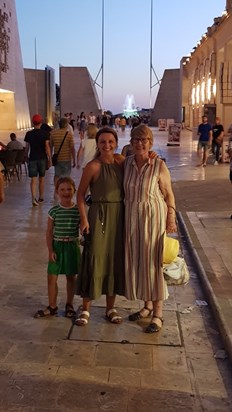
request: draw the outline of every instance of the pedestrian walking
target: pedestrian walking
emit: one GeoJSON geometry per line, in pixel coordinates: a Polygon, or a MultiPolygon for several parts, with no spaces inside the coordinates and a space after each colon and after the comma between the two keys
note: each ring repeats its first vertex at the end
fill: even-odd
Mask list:
{"type": "Polygon", "coordinates": [[[86,136],[81,141],[77,154],[77,168],[81,168],[84,169],[84,168],[87,164],[89,162],[95,157],[97,153],[96,142],[95,138],[97,133],[98,129],[94,124],[89,124],[87,128],[86,136]]]}
{"type": "Polygon", "coordinates": [[[87,126],[87,122],[86,117],[84,112],[81,112],[79,120],[79,129],[80,139],[82,140],[84,137],[87,126]]]}
{"type": "Polygon", "coordinates": [[[120,126],[120,117],[118,116],[117,115],[114,122],[115,124],[115,128],[118,133],[120,126]]]}
{"type": "Polygon", "coordinates": [[[212,128],[210,124],[208,122],[208,117],[204,115],[202,118],[202,122],[198,127],[198,134],[199,138],[197,152],[198,156],[201,157],[201,162],[200,166],[206,167],[207,163],[209,146],[210,148],[212,141],[212,128]],[[203,154],[202,156],[202,152],[203,150],[203,154]]]}
{"type": "Polygon", "coordinates": [[[47,168],[51,167],[51,154],[49,141],[50,139],[49,133],[45,130],[41,129],[42,122],[42,118],[39,114],[33,115],[32,121],[34,128],[26,133],[24,140],[26,143],[26,153],[25,153],[28,164],[29,177],[31,178],[31,182],[30,187],[31,187],[32,205],[37,206],[44,201],[44,179],[47,168]],[[36,195],[37,189],[37,182],[39,176],[39,196],[38,199],[36,195]]]}
{"type": "Polygon", "coordinates": [[[64,117],[60,119],[59,123],[60,129],[56,129],[51,132],[50,142],[52,150],[54,154],[58,154],[57,162],[54,166],[55,170],[54,179],[54,186],[56,186],[56,183],[59,177],[70,176],[72,167],[75,167],[75,155],[74,140],[73,136],[70,132],[68,127],[69,125],[68,119],[64,117]]]}
{"type": "Polygon", "coordinates": [[[106,112],[104,111],[102,115],[101,122],[101,126],[104,127],[108,125],[108,116],[106,112]]]}
{"type": "Polygon", "coordinates": [[[215,122],[212,129],[212,151],[215,157],[214,165],[218,165],[219,161],[220,153],[223,143],[223,141],[224,129],[222,123],[221,125],[220,118],[218,117],[216,117],[215,122]]]}
{"type": "Polygon", "coordinates": [[[96,123],[96,117],[92,111],[89,113],[88,120],[88,125],[95,125],[96,123]]]}

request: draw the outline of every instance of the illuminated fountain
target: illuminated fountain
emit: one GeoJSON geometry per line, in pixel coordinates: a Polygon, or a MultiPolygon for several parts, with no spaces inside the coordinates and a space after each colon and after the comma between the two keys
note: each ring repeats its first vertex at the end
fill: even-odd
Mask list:
{"type": "Polygon", "coordinates": [[[123,113],[126,118],[132,117],[134,116],[138,116],[138,113],[136,108],[135,103],[134,95],[132,93],[131,95],[127,94],[126,97],[124,105],[123,113]]]}

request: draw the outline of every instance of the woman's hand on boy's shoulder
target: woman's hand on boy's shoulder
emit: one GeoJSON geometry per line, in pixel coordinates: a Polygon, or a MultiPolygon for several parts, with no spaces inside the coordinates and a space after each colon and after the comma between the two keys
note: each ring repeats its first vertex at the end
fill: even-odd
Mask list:
{"type": "Polygon", "coordinates": [[[152,160],[153,159],[157,157],[159,157],[157,153],[153,151],[149,151],[149,156],[152,160]]]}

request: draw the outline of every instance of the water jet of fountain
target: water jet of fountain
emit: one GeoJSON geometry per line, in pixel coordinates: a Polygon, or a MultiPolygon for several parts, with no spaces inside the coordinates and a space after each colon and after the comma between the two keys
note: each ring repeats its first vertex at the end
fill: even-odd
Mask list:
{"type": "Polygon", "coordinates": [[[131,95],[127,94],[126,97],[125,102],[123,108],[124,106],[123,112],[125,117],[127,118],[135,116],[138,116],[138,113],[136,108],[135,103],[134,95],[132,93],[131,95]]]}

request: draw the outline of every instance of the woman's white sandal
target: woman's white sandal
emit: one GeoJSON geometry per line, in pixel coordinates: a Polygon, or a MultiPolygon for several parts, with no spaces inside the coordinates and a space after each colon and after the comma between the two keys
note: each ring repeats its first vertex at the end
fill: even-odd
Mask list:
{"type": "Polygon", "coordinates": [[[89,321],[90,313],[87,311],[82,311],[78,316],[75,321],[75,325],[79,326],[83,326],[87,325],[89,321]]]}
{"type": "Polygon", "coordinates": [[[114,324],[118,324],[122,323],[123,320],[121,316],[117,313],[116,309],[111,309],[106,312],[106,319],[110,322],[114,324]]]}

